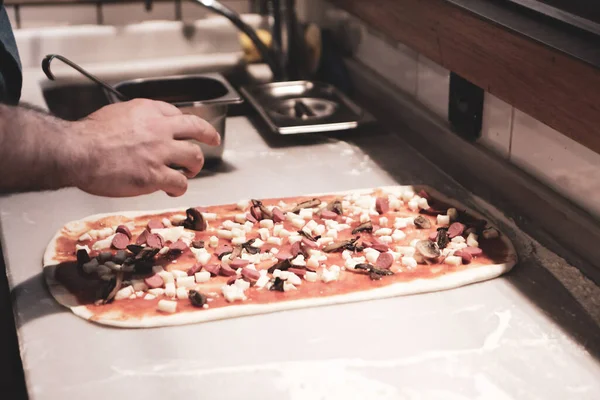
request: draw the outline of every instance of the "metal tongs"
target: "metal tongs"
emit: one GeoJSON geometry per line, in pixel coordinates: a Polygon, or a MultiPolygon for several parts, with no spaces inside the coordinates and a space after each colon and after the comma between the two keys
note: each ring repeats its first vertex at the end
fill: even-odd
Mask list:
{"type": "Polygon", "coordinates": [[[53,59],[58,59],[64,63],[68,65],[79,72],[86,77],[100,86],[109,91],[123,101],[128,101],[130,99],[112,86],[98,78],[81,67],[75,63],[64,57],[60,55],[54,54],[49,54],[42,60],[42,69],[47,77],[51,80],[55,80],[55,75],[51,72],[50,65],[53,59]]]}

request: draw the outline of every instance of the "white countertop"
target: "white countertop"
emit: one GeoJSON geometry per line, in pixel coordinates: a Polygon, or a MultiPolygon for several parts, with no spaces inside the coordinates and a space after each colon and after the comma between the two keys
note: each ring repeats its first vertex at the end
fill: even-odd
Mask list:
{"type": "Polygon", "coordinates": [[[95,213],[157,209],[237,201],[241,198],[280,196],[334,191],[393,184],[426,183],[471,205],[477,201],[392,134],[367,132],[344,141],[296,137],[263,139],[246,117],[228,119],[225,161],[218,171],[208,171],[192,181],[186,196],[172,199],[161,193],[129,199],[104,199],[71,189],[54,192],[21,194],[0,198],[2,244],[14,297],[21,352],[29,394],[32,399],[234,399],[497,399],[600,399],[598,347],[584,348],[582,343],[600,344],[598,328],[535,256],[534,243],[510,226],[498,221],[515,242],[522,260],[507,277],[444,292],[359,303],[283,312],[186,326],[141,330],[112,329],[86,322],[58,305],[47,292],[40,273],[43,250],[55,231],[67,222],[95,213]],[[348,141],[359,143],[361,150],[348,141]]]}

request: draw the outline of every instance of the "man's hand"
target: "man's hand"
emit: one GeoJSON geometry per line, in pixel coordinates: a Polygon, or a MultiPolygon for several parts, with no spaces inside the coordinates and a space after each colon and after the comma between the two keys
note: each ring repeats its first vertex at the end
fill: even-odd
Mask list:
{"type": "Polygon", "coordinates": [[[185,140],[192,139],[211,145],[218,145],[221,137],[210,124],[197,116],[182,114],[178,108],[167,103],[149,100],[138,99],[127,102],[106,106],[82,120],[73,124],[75,128],[68,147],[77,156],[65,158],[75,161],[74,165],[65,165],[64,168],[72,168],[74,181],[74,185],[91,194],[114,197],[134,196],[161,190],[172,196],[179,196],[185,193],[187,186],[187,179],[197,175],[203,166],[204,158],[199,145],[185,140]],[[168,166],[184,168],[183,173],[168,166]]]}

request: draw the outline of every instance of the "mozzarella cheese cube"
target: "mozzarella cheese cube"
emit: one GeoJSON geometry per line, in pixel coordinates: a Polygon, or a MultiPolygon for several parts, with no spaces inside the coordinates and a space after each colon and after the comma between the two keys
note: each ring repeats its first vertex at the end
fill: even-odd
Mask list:
{"type": "Polygon", "coordinates": [[[181,223],[187,219],[187,216],[183,214],[178,214],[171,216],[171,223],[177,225],[181,223]]]}
{"type": "Polygon", "coordinates": [[[183,300],[188,298],[188,290],[184,287],[178,287],[176,291],[176,295],[177,299],[183,300]]]}
{"type": "Polygon", "coordinates": [[[277,277],[281,278],[281,273],[284,272],[278,269],[275,269],[272,274],[274,278],[279,278],[277,277]]]}
{"type": "Polygon", "coordinates": [[[362,213],[359,218],[360,223],[364,223],[369,221],[371,220],[371,216],[367,213],[362,213]]]}
{"type": "Polygon", "coordinates": [[[270,236],[269,230],[266,228],[261,228],[257,230],[260,237],[263,241],[266,241],[270,236]]]}
{"type": "Polygon", "coordinates": [[[153,300],[157,297],[156,296],[150,293],[147,293],[144,297],[145,300],[153,300]]]}
{"type": "Polygon", "coordinates": [[[377,236],[388,236],[392,234],[392,229],[388,228],[381,228],[377,230],[373,233],[377,236]]]}
{"type": "Polygon", "coordinates": [[[217,230],[217,236],[222,239],[226,239],[231,240],[233,237],[233,235],[231,231],[227,230],[217,230]]]}
{"type": "Polygon", "coordinates": [[[394,250],[404,256],[408,256],[412,257],[415,253],[416,249],[414,247],[406,246],[397,246],[394,250]]]}
{"type": "Polygon", "coordinates": [[[308,208],[304,208],[306,209],[302,209],[299,211],[299,215],[302,219],[309,220],[313,218],[313,210],[308,208]]]}
{"type": "Polygon", "coordinates": [[[115,235],[114,234],[110,236],[109,236],[104,239],[99,240],[95,242],[92,246],[92,250],[100,250],[110,248],[113,239],[115,235]]]}
{"type": "Polygon", "coordinates": [[[269,219],[264,219],[259,222],[259,226],[262,228],[273,229],[274,225],[274,224],[273,220],[269,219]]]}
{"type": "Polygon", "coordinates": [[[201,213],[205,221],[215,221],[217,218],[217,214],[215,213],[201,213]]]}
{"type": "Polygon", "coordinates": [[[89,254],[91,250],[90,249],[87,245],[83,246],[78,244],[77,243],[75,247],[76,251],[76,252],[80,250],[84,250],[89,254]]]}
{"type": "Polygon", "coordinates": [[[415,258],[413,257],[405,256],[401,258],[401,262],[402,266],[407,267],[405,268],[413,269],[417,267],[417,262],[415,258]]]}
{"type": "Polygon", "coordinates": [[[229,302],[233,302],[237,300],[246,300],[246,297],[244,293],[244,290],[239,287],[236,285],[225,285],[221,288],[224,298],[229,302]]]}
{"type": "Polygon", "coordinates": [[[178,288],[193,288],[195,285],[195,277],[193,276],[184,276],[186,277],[181,277],[177,278],[176,282],[178,288]]]}
{"type": "Polygon", "coordinates": [[[342,231],[350,228],[350,225],[344,224],[339,224],[336,228],[337,231],[340,232],[342,231]]]}
{"type": "Polygon", "coordinates": [[[167,271],[163,271],[157,274],[162,278],[165,283],[165,284],[170,283],[174,283],[175,277],[174,279],[174,275],[167,271]]]}
{"type": "Polygon", "coordinates": [[[413,190],[411,189],[407,189],[403,191],[401,195],[402,200],[406,202],[411,200],[414,196],[415,194],[413,190]]]}
{"type": "Polygon", "coordinates": [[[379,239],[382,242],[386,244],[392,243],[393,241],[392,237],[388,235],[384,235],[386,236],[380,236],[379,239]]]}
{"type": "Polygon", "coordinates": [[[165,218],[164,219],[163,217],[162,222],[165,227],[171,227],[172,225],[171,221],[169,219],[165,218]]]}
{"type": "Polygon", "coordinates": [[[309,232],[311,232],[315,230],[319,225],[315,220],[311,220],[306,223],[305,228],[309,230],[309,232]]]}
{"type": "Polygon", "coordinates": [[[336,239],[338,235],[338,231],[334,229],[329,229],[324,235],[324,237],[328,237],[334,239],[336,239]]]}
{"type": "Polygon", "coordinates": [[[267,243],[276,245],[281,246],[282,242],[282,239],[278,237],[269,237],[266,241],[267,243]]]}
{"type": "Polygon", "coordinates": [[[245,231],[241,229],[237,228],[233,228],[231,231],[233,238],[245,236],[245,231]]]}
{"type": "Polygon", "coordinates": [[[410,246],[412,247],[416,247],[416,244],[421,240],[419,239],[414,239],[410,242],[410,246]]]}
{"type": "Polygon", "coordinates": [[[176,296],[176,287],[174,282],[167,282],[169,283],[165,283],[165,295],[168,297],[172,298],[176,296]]]}
{"type": "Polygon", "coordinates": [[[145,284],[144,280],[140,279],[132,279],[132,286],[135,292],[141,291],[144,292],[148,290],[148,286],[145,284]]]}
{"type": "Polygon", "coordinates": [[[291,283],[288,283],[287,281],[283,283],[283,288],[284,292],[288,292],[289,291],[298,289],[296,287],[296,286],[291,283]]]}
{"type": "Polygon", "coordinates": [[[405,218],[401,218],[397,217],[395,220],[393,227],[397,230],[406,228],[408,226],[407,221],[405,218]]]}
{"type": "Polygon", "coordinates": [[[462,236],[456,236],[450,240],[452,241],[450,242],[455,243],[465,243],[466,241],[466,239],[462,236]]]}
{"type": "Polygon", "coordinates": [[[241,200],[236,204],[236,208],[241,211],[245,211],[249,206],[250,203],[249,200],[241,200]]]}
{"type": "Polygon", "coordinates": [[[398,242],[403,240],[406,238],[406,234],[403,231],[399,230],[395,230],[391,236],[393,241],[396,242],[398,242]]]}
{"type": "Polygon", "coordinates": [[[187,273],[184,271],[175,269],[171,271],[171,273],[173,276],[175,280],[181,277],[187,277],[187,273]]]}
{"type": "Polygon", "coordinates": [[[309,282],[316,282],[318,279],[318,274],[315,272],[307,271],[305,275],[304,274],[304,279],[309,282]]]}
{"type": "Polygon", "coordinates": [[[78,241],[82,241],[93,240],[93,239],[89,232],[87,232],[83,234],[78,238],[78,241]]]}
{"type": "Polygon", "coordinates": [[[292,265],[297,266],[306,266],[306,262],[303,255],[299,255],[293,259],[291,263],[292,265]]]}
{"type": "Polygon", "coordinates": [[[292,235],[288,237],[288,240],[290,244],[293,244],[302,240],[302,236],[300,235],[292,235]]]}
{"type": "Polygon", "coordinates": [[[279,249],[274,247],[270,249],[269,252],[274,255],[278,254],[279,253],[279,249]]]}
{"type": "Polygon", "coordinates": [[[160,235],[166,242],[175,242],[180,239],[183,234],[184,234],[185,230],[183,226],[176,226],[176,227],[153,229],[152,228],[151,233],[160,235]]]}
{"type": "Polygon", "coordinates": [[[295,219],[299,218],[300,217],[296,214],[291,212],[286,212],[285,214],[285,218],[289,221],[291,222],[292,221],[295,219]]]}
{"type": "Polygon", "coordinates": [[[420,198],[418,202],[418,204],[419,208],[424,209],[429,209],[429,205],[427,199],[425,198],[420,198]]]}
{"type": "Polygon", "coordinates": [[[252,242],[252,247],[259,248],[260,248],[264,245],[264,241],[258,238],[257,237],[253,243],[252,242]]]}
{"type": "Polygon", "coordinates": [[[379,220],[379,225],[381,225],[383,227],[387,227],[388,223],[388,218],[386,217],[381,217],[379,220]]]}
{"type": "Polygon", "coordinates": [[[327,283],[338,280],[339,276],[339,270],[336,271],[335,269],[333,270],[331,269],[335,266],[332,266],[329,270],[326,268],[323,269],[321,276],[321,280],[326,283],[327,283]]]}
{"type": "Polygon", "coordinates": [[[379,252],[375,250],[376,251],[371,251],[366,254],[366,259],[369,263],[374,264],[377,260],[380,254],[379,252]]]}
{"type": "Polygon", "coordinates": [[[247,281],[243,279],[237,279],[234,284],[239,288],[243,290],[243,291],[248,289],[250,287],[250,283],[247,281]]]}
{"type": "Polygon", "coordinates": [[[161,296],[165,294],[165,289],[163,288],[153,288],[148,290],[148,293],[153,295],[156,296],[161,296]]]}
{"type": "Polygon", "coordinates": [[[324,236],[317,240],[317,244],[320,246],[323,246],[333,242],[335,240],[331,237],[324,236]]]}
{"type": "Polygon", "coordinates": [[[203,266],[207,265],[210,262],[211,258],[211,254],[206,252],[202,253],[198,253],[200,254],[196,255],[196,260],[203,266]]]}
{"type": "Polygon", "coordinates": [[[455,250],[459,250],[468,247],[466,243],[457,243],[451,242],[450,244],[449,242],[448,248],[455,250]]]}
{"type": "Polygon", "coordinates": [[[162,247],[159,251],[158,254],[163,255],[169,252],[169,247],[167,246],[162,247]]]}
{"type": "Polygon", "coordinates": [[[236,245],[240,245],[246,243],[247,241],[246,237],[245,236],[241,236],[239,237],[235,237],[231,240],[232,244],[236,245]]]}
{"type": "Polygon", "coordinates": [[[235,222],[242,224],[244,224],[246,221],[246,214],[236,214],[234,217],[235,222]]]}
{"type": "Polygon", "coordinates": [[[298,218],[294,218],[291,222],[293,226],[299,229],[303,228],[306,223],[304,219],[298,218]]]}
{"type": "Polygon", "coordinates": [[[129,286],[124,287],[117,291],[115,295],[114,300],[121,300],[129,298],[131,295],[135,295],[135,291],[133,287],[134,286],[129,285],[129,286]]]}
{"type": "Polygon", "coordinates": [[[467,245],[471,247],[479,247],[478,238],[478,237],[476,234],[472,233],[470,233],[467,238],[466,241],[467,245]]]}
{"type": "Polygon", "coordinates": [[[418,201],[414,200],[410,200],[408,203],[408,208],[412,211],[418,211],[419,209],[419,205],[418,201]]]}
{"type": "Polygon", "coordinates": [[[164,269],[163,267],[159,265],[156,265],[152,267],[152,270],[154,274],[157,274],[164,271],[164,269]]]}
{"type": "Polygon", "coordinates": [[[339,224],[337,221],[329,219],[328,219],[324,221],[327,228],[328,229],[335,229],[337,228],[339,224]]]}
{"type": "Polygon", "coordinates": [[[389,197],[389,205],[391,210],[398,210],[402,207],[403,203],[400,199],[390,196],[389,197]]]}
{"type": "Polygon", "coordinates": [[[314,256],[311,256],[306,262],[306,266],[310,268],[318,268],[319,264],[318,258],[314,256]]]}
{"type": "Polygon", "coordinates": [[[444,227],[449,226],[450,222],[450,217],[447,215],[438,214],[437,217],[437,225],[444,227]]]}
{"type": "Polygon", "coordinates": [[[206,271],[202,271],[195,273],[194,277],[197,284],[198,283],[204,283],[209,281],[211,276],[210,272],[206,271]]]}
{"type": "Polygon", "coordinates": [[[254,224],[252,222],[248,221],[243,225],[243,228],[246,233],[247,231],[247,233],[252,231],[254,227],[254,224]]]}
{"type": "Polygon", "coordinates": [[[177,303],[176,301],[164,300],[164,299],[159,301],[157,305],[157,309],[162,312],[169,313],[175,313],[177,309],[177,303]]]}
{"type": "Polygon", "coordinates": [[[342,258],[345,260],[351,258],[353,253],[351,251],[347,250],[343,250],[342,254],[342,258]]]}
{"type": "Polygon", "coordinates": [[[449,265],[457,266],[462,264],[462,258],[457,256],[450,255],[446,257],[444,262],[449,265]]]}
{"type": "Polygon", "coordinates": [[[265,287],[270,280],[270,278],[269,277],[265,275],[261,275],[261,276],[257,281],[254,286],[255,287],[258,289],[261,289],[265,287]]]}

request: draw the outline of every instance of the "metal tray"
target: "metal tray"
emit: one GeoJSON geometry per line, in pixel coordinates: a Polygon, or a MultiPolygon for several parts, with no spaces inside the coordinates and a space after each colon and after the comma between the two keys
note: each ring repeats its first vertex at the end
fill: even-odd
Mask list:
{"type": "Polygon", "coordinates": [[[334,131],[353,129],[364,123],[372,121],[373,117],[333,86],[325,83],[306,81],[291,81],[262,84],[262,85],[241,88],[242,93],[258,112],[273,131],[282,135],[334,131]]]}

